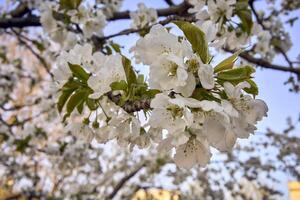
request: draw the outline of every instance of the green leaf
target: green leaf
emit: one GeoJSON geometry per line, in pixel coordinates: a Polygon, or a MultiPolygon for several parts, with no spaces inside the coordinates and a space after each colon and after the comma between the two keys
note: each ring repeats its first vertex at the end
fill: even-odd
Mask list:
{"type": "Polygon", "coordinates": [[[68,90],[63,90],[62,93],[59,98],[57,104],[57,108],[59,112],[61,112],[64,106],[68,99],[74,91],[75,90],[70,89],[68,90]]]}
{"type": "Polygon", "coordinates": [[[72,79],[69,80],[65,83],[61,89],[61,90],[65,91],[63,90],[74,90],[79,88],[80,86],[80,84],[72,79]]]}
{"type": "Polygon", "coordinates": [[[71,17],[65,13],[58,12],[54,10],[52,11],[52,15],[54,19],[62,22],[66,24],[70,24],[71,22],[71,17]]]}
{"type": "Polygon", "coordinates": [[[130,89],[130,87],[133,83],[137,83],[137,77],[135,71],[134,71],[132,66],[131,65],[131,61],[127,58],[124,56],[122,56],[122,60],[123,66],[126,76],[128,86],[130,89]]]}
{"type": "Polygon", "coordinates": [[[214,68],[214,72],[217,73],[224,70],[232,69],[234,64],[238,58],[238,57],[241,52],[241,51],[242,50],[238,51],[229,57],[225,59],[221,62],[214,68]]]}
{"type": "Polygon", "coordinates": [[[144,96],[146,96],[148,98],[154,98],[156,94],[161,93],[161,91],[156,89],[150,89],[144,92],[144,96]]]}
{"type": "Polygon", "coordinates": [[[186,37],[191,44],[194,52],[196,52],[200,57],[203,63],[208,63],[210,58],[208,48],[208,42],[207,44],[205,33],[196,26],[188,22],[182,21],[178,21],[174,22],[183,32],[186,37]]]}
{"type": "Polygon", "coordinates": [[[23,139],[16,139],[14,142],[14,143],[16,146],[16,151],[22,152],[23,153],[28,146],[29,148],[29,143],[31,139],[31,135],[29,135],[25,138],[23,139]]]}
{"type": "Polygon", "coordinates": [[[107,45],[103,47],[105,48],[102,50],[104,50],[104,54],[107,55],[111,55],[113,52],[111,47],[107,45]]]}
{"type": "Polygon", "coordinates": [[[44,45],[40,42],[36,40],[32,40],[32,42],[36,47],[39,51],[44,51],[45,49],[44,45]]]}
{"type": "Polygon", "coordinates": [[[116,51],[114,52],[121,53],[121,46],[119,44],[111,42],[113,43],[109,44],[111,45],[111,47],[116,51]]]}
{"type": "Polygon", "coordinates": [[[242,30],[246,32],[249,35],[251,32],[253,24],[252,18],[252,14],[251,10],[248,5],[248,0],[239,0],[236,4],[236,13],[239,18],[240,18],[241,22],[241,26],[242,30]]]}
{"type": "Polygon", "coordinates": [[[82,89],[78,89],[80,90],[76,90],[72,96],[70,98],[67,104],[67,113],[71,114],[75,107],[76,107],[81,103],[83,102],[81,101],[84,101],[87,95],[88,94],[86,90],[82,89]]]}
{"type": "Polygon", "coordinates": [[[208,100],[213,101],[220,102],[220,99],[219,99],[215,97],[209,92],[203,88],[196,88],[193,93],[192,96],[192,98],[199,100],[199,101],[204,100],[208,100]]]}
{"type": "Polygon", "coordinates": [[[255,72],[255,70],[254,68],[249,66],[244,66],[246,67],[241,67],[224,71],[221,71],[221,72],[217,74],[217,78],[224,81],[234,82],[238,81],[239,82],[244,81],[251,78],[251,74],[255,72]]]}
{"type": "Polygon", "coordinates": [[[125,82],[127,81],[122,80],[118,82],[116,82],[111,83],[111,84],[110,86],[112,90],[121,90],[126,91],[128,87],[127,83],[125,82]]]}
{"type": "Polygon", "coordinates": [[[246,81],[250,84],[250,88],[244,88],[244,92],[245,91],[250,94],[251,94],[255,97],[257,94],[258,96],[258,87],[254,81],[250,79],[246,81]]]}
{"type": "Polygon", "coordinates": [[[61,10],[62,9],[70,10],[74,9],[77,9],[80,4],[81,4],[82,0],[60,0],[59,2],[61,10]]]}
{"type": "Polygon", "coordinates": [[[86,102],[84,100],[80,102],[77,106],[77,111],[81,114],[82,114],[84,106],[84,102],[86,102]]]}
{"type": "Polygon", "coordinates": [[[70,115],[70,113],[65,113],[63,117],[62,123],[63,122],[67,121],[66,120],[70,115]]]}
{"type": "Polygon", "coordinates": [[[86,104],[90,110],[96,110],[98,108],[97,101],[98,100],[87,98],[86,100],[86,104]]]}
{"type": "Polygon", "coordinates": [[[75,77],[76,77],[84,82],[88,82],[87,81],[90,76],[91,75],[87,73],[80,65],[68,63],[70,69],[75,77]]]}
{"type": "Polygon", "coordinates": [[[145,83],[145,79],[143,74],[139,74],[137,78],[137,83],[140,84],[144,84],[145,83]]]}
{"type": "Polygon", "coordinates": [[[7,141],[9,138],[9,136],[5,133],[0,132],[0,144],[2,144],[2,142],[7,141]]]}
{"type": "Polygon", "coordinates": [[[61,154],[64,152],[68,144],[69,143],[64,142],[61,144],[60,145],[59,149],[61,154]]]}

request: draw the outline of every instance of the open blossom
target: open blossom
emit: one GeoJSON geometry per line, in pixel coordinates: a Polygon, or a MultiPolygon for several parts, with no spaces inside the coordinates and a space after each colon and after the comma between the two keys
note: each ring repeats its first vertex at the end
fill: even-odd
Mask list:
{"type": "Polygon", "coordinates": [[[209,144],[205,138],[192,138],[194,139],[189,139],[186,143],[181,145],[176,149],[176,153],[174,156],[174,161],[177,165],[186,169],[191,169],[194,165],[199,164],[200,166],[204,166],[209,162],[211,155],[209,148],[209,144]]]}
{"type": "Polygon", "coordinates": [[[151,117],[148,123],[152,126],[150,127],[159,128],[164,128],[171,132],[177,131],[178,130],[183,131],[187,123],[186,118],[188,114],[188,110],[183,107],[178,105],[171,102],[171,98],[164,94],[157,94],[155,98],[151,101],[151,106],[153,109],[151,117]]]}
{"type": "Polygon", "coordinates": [[[94,62],[98,67],[97,71],[95,71],[95,75],[91,76],[88,81],[88,85],[94,90],[94,93],[89,97],[94,98],[98,98],[111,90],[110,85],[111,83],[119,81],[124,80],[126,79],[124,69],[123,71],[122,58],[120,54],[105,56],[100,53],[94,53],[93,58],[94,62]]]}
{"type": "Polygon", "coordinates": [[[159,24],[153,26],[148,34],[144,37],[138,40],[136,44],[132,49],[133,53],[134,51],[136,61],[139,63],[141,62],[147,65],[149,65],[156,61],[157,57],[164,54],[165,55],[171,53],[174,55],[180,55],[184,57],[188,55],[192,54],[192,50],[190,46],[186,40],[179,41],[177,36],[168,32],[166,28],[159,24]]]}
{"type": "Polygon", "coordinates": [[[150,65],[150,87],[154,89],[159,89],[163,91],[167,91],[173,89],[178,92],[184,95],[182,96],[189,97],[192,93],[196,86],[196,81],[194,75],[189,68],[189,65],[185,63],[185,57],[178,55],[178,56],[171,54],[167,54],[165,55],[161,55],[155,62],[150,65]]]}
{"type": "Polygon", "coordinates": [[[155,9],[151,8],[147,8],[144,3],[139,3],[138,6],[138,10],[134,12],[130,12],[130,17],[133,21],[131,25],[134,28],[141,28],[154,24],[157,20],[157,12],[155,9]]]}
{"type": "Polygon", "coordinates": [[[69,64],[76,64],[84,67],[88,72],[92,73],[92,76],[90,76],[87,83],[90,88],[95,92],[89,96],[92,98],[98,98],[111,90],[110,84],[114,82],[126,79],[125,74],[122,63],[122,58],[120,54],[112,55],[107,56],[99,52],[92,54],[92,47],[89,43],[84,45],[76,45],[73,49],[68,52],[64,51],[61,54],[57,59],[57,63],[58,67],[54,69],[53,73],[57,81],[62,83],[66,82],[71,75],[72,74],[69,68],[69,64]]]}
{"type": "Polygon", "coordinates": [[[65,83],[72,74],[69,68],[69,63],[73,64],[82,65],[86,63],[91,60],[92,56],[92,46],[88,43],[84,45],[75,45],[75,47],[68,52],[66,51],[62,51],[60,55],[58,56],[56,61],[57,67],[53,71],[54,76],[56,80],[60,83],[65,83]]]}
{"type": "Polygon", "coordinates": [[[254,99],[250,96],[248,95],[241,97],[242,89],[250,87],[249,83],[245,82],[243,82],[235,86],[228,82],[227,82],[223,84],[227,95],[234,106],[239,113],[239,117],[234,117],[232,118],[233,124],[233,130],[238,137],[243,138],[247,138],[249,135],[249,133],[253,133],[256,128],[255,126],[257,122],[261,120],[264,116],[267,116],[268,107],[264,101],[259,99],[254,99]]]}

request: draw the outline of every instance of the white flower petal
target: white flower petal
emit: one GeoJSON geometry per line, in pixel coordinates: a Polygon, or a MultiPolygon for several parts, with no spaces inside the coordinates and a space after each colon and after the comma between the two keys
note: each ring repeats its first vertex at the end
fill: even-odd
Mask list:
{"type": "Polygon", "coordinates": [[[201,83],[204,88],[207,89],[212,89],[214,86],[214,78],[213,76],[214,70],[212,66],[207,64],[203,64],[205,65],[201,65],[198,71],[198,75],[201,83]]]}

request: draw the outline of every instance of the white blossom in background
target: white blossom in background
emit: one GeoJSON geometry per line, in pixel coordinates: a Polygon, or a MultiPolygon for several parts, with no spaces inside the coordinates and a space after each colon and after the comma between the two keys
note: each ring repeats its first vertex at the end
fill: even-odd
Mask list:
{"type": "Polygon", "coordinates": [[[208,1],[208,12],[212,21],[217,22],[219,22],[221,25],[223,22],[224,18],[228,20],[232,17],[233,12],[236,1],[237,0],[220,0],[216,1],[208,1]]]}
{"type": "Polygon", "coordinates": [[[157,12],[155,9],[151,8],[147,8],[144,3],[139,3],[138,6],[138,10],[134,12],[130,12],[130,17],[133,22],[132,21],[131,27],[136,29],[138,28],[142,28],[153,25],[155,23],[156,23],[158,16],[157,17],[157,12]]]}
{"type": "Polygon", "coordinates": [[[237,50],[243,48],[245,48],[247,44],[249,44],[250,37],[249,37],[247,33],[243,32],[239,29],[232,31],[228,31],[226,32],[224,37],[226,38],[226,45],[232,50],[237,50]]]}
{"type": "MultiPolygon", "coordinates": [[[[263,195],[263,190],[260,189],[258,184],[257,181],[253,180],[249,180],[245,178],[241,178],[238,182],[238,184],[239,186],[233,189],[234,190],[228,193],[233,193],[236,191],[239,191],[239,193],[243,194],[243,197],[239,196],[240,198],[253,199],[257,200],[261,200],[264,198],[263,195]]],[[[230,199],[236,199],[236,197],[227,197],[230,199]]],[[[229,195],[231,194],[227,194],[229,195]]]]}
{"type": "Polygon", "coordinates": [[[122,6],[123,0],[96,0],[96,3],[103,4],[103,11],[107,17],[109,17],[113,16],[113,13],[119,11],[122,6]]]}
{"type": "Polygon", "coordinates": [[[93,34],[97,36],[102,36],[103,34],[103,30],[106,24],[106,17],[101,10],[98,10],[94,13],[90,13],[90,14],[83,25],[83,30],[84,36],[87,38],[89,38],[94,35],[93,34]]]}
{"type": "Polygon", "coordinates": [[[39,6],[39,9],[41,13],[41,18],[40,20],[43,28],[46,34],[55,42],[61,45],[61,48],[67,50],[71,49],[76,44],[78,40],[77,35],[73,32],[67,30],[64,23],[55,19],[53,15],[54,12],[58,12],[60,10],[59,9],[58,5],[51,3],[53,2],[45,1],[39,6]]]}
{"type": "Polygon", "coordinates": [[[41,14],[40,20],[44,30],[46,33],[50,34],[55,31],[57,30],[57,22],[54,18],[52,13],[54,8],[56,6],[48,2],[45,2],[40,6],[41,14]]]}
{"type": "Polygon", "coordinates": [[[92,10],[90,8],[86,8],[86,6],[82,5],[80,5],[77,9],[71,10],[69,10],[67,14],[70,16],[70,20],[74,23],[80,24],[78,23],[85,23],[88,19],[89,15],[92,10]]]}

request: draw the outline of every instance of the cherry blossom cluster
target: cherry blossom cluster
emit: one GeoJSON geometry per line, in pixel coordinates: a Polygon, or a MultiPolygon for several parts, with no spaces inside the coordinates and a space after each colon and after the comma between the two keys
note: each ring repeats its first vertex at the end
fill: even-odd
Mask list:
{"type": "MultiPolygon", "coordinates": [[[[273,17],[268,17],[265,12],[261,11],[257,14],[260,20],[262,21],[252,22],[251,13],[247,1],[225,0],[216,1],[194,0],[189,0],[189,2],[193,7],[189,9],[190,13],[194,14],[197,20],[197,25],[207,27],[207,23],[212,23],[214,26],[209,27],[212,34],[217,33],[217,37],[218,45],[213,46],[218,49],[225,44],[229,49],[235,50],[246,47],[253,41],[255,41],[253,52],[265,59],[272,61],[275,55],[275,49],[280,48],[282,52],[287,52],[291,46],[291,40],[289,34],[284,30],[283,25],[279,18],[272,16],[273,17]],[[236,21],[239,17],[241,21],[236,21]],[[273,39],[278,38],[275,42],[273,39]],[[271,41],[272,37],[273,41],[271,41]]],[[[287,1],[283,1],[281,6],[290,6],[294,5],[297,6],[297,3],[287,1]]],[[[276,12],[274,8],[272,8],[276,12]]]]}
{"type": "Polygon", "coordinates": [[[172,153],[172,149],[175,149],[174,161],[180,167],[189,169],[196,164],[205,165],[209,162],[211,155],[210,149],[213,147],[221,151],[230,151],[238,138],[246,138],[256,130],[256,124],[266,115],[268,108],[264,101],[254,98],[258,91],[252,77],[255,70],[249,66],[236,67],[234,64],[240,51],[226,59],[217,65],[213,66],[207,43],[206,36],[211,37],[196,26],[188,22],[174,22],[184,32],[184,37],[172,34],[162,25],[154,25],[148,34],[138,40],[136,44],[131,50],[137,63],[141,63],[150,67],[149,82],[145,81],[142,75],[138,75],[132,68],[130,60],[124,56],[117,50],[113,54],[107,55],[94,50],[90,44],[77,45],[69,51],[63,51],[57,59],[57,67],[53,72],[60,88],[61,93],[58,102],[58,108],[60,112],[65,109],[64,120],[71,118],[72,122],[68,124],[68,128],[75,136],[90,142],[95,138],[99,143],[104,143],[110,140],[117,140],[119,145],[132,148],[136,145],[140,148],[145,148],[152,144],[158,144],[158,150],[172,153]],[[132,112],[125,109],[124,105],[146,100],[151,101],[150,106],[144,103],[140,109],[132,112]],[[149,118],[148,120],[141,120],[141,114],[140,110],[144,111],[149,118]]]}
{"type": "Polygon", "coordinates": [[[119,10],[122,4],[122,0],[116,0],[112,1],[100,0],[95,2],[95,5],[91,5],[90,3],[83,3],[79,0],[80,1],[62,1],[59,3],[51,1],[35,2],[34,5],[41,13],[41,18],[40,20],[44,30],[51,39],[53,41],[61,45],[61,48],[65,49],[69,49],[73,48],[76,43],[81,40],[89,39],[93,36],[102,36],[104,27],[107,23],[107,18],[112,17],[113,13],[119,10]],[[82,33],[80,34],[76,34],[76,31],[82,33]]]}

